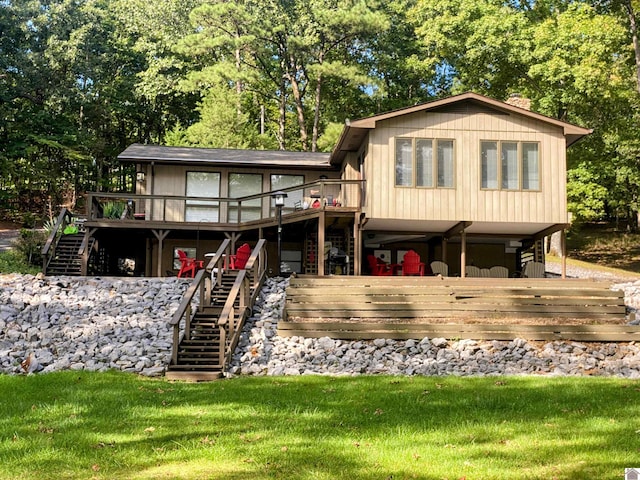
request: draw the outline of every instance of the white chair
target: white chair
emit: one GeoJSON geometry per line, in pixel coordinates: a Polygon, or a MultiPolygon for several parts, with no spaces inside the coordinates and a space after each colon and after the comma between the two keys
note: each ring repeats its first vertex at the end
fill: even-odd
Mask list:
{"type": "Polygon", "coordinates": [[[545,278],[545,267],[544,263],[531,261],[525,264],[523,273],[523,277],[530,278],[545,278]]]}
{"type": "Polygon", "coordinates": [[[471,265],[467,265],[465,269],[466,275],[468,277],[480,277],[480,268],[476,266],[471,265]]]}
{"type": "Polygon", "coordinates": [[[509,269],[503,266],[494,266],[490,268],[490,276],[493,278],[508,278],[509,276],[509,269]]]}
{"type": "Polygon", "coordinates": [[[438,275],[439,274],[443,276],[443,277],[447,277],[448,275],[448,265],[445,263],[441,261],[433,261],[430,265],[432,271],[434,275],[438,275]]]}
{"type": "Polygon", "coordinates": [[[485,278],[489,278],[491,277],[491,273],[489,268],[484,268],[480,269],[480,277],[485,278]]]}

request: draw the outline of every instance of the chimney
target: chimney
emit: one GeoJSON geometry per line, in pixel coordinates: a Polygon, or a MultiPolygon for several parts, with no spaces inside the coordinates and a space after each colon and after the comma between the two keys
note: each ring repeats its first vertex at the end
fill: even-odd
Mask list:
{"type": "Polygon", "coordinates": [[[522,97],[522,95],[518,93],[513,93],[509,95],[509,98],[504,102],[506,103],[523,109],[530,110],[531,108],[531,100],[527,98],[522,97]]]}

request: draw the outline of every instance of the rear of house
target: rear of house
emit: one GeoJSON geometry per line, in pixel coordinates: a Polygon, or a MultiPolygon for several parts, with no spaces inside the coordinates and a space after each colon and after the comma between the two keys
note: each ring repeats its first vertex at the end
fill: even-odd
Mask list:
{"type": "Polygon", "coordinates": [[[367,255],[382,256],[387,263],[400,264],[407,250],[415,250],[426,265],[437,259],[449,265],[449,275],[464,276],[467,265],[485,268],[504,265],[513,276],[527,259],[542,260],[541,239],[567,227],[566,182],[566,148],[591,131],[480,95],[468,93],[351,122],[346,125],[332,154],[189,148],[131,145],[118,158],[129,167],[136,184],[133,192],[114,194],[90,193],[84,234],[94,240],[95,253],[87,256],[85,271],[105,274],[166,275],[178,272],[177,250],[184,250],[191,257],[203,259],[226,238],[238,245],[267,239],[269,247],[269,265],[273,273],[278,271],[278,222],[282,224],[281,270],[311,275],[340,274],[368,274],[367,255]],[[288,194],[280,218],[272,196],[278,190],[288,194]]]}

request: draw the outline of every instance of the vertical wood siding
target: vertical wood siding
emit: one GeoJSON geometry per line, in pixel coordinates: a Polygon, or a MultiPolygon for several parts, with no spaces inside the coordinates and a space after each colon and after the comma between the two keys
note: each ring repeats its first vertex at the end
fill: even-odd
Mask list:
{"type": "Polygon", "coordinates": [[[496,222],[520,222],[563,223],[567,221],[566,186],[566,142],[561,129],[526,117],[477,111],[468,113],[444,112],[421,112],[382,121],[370,133],[365,168],[367,183],[367,215],[372,218],[389,218],[443,220],[462,220],[496,222]],[[454,139],[454,188],[395,187],[395,137],[454,139]],[[540,191],[481,190],[480,145],[481,140],[529,142],[539,142],[540,191]]]}

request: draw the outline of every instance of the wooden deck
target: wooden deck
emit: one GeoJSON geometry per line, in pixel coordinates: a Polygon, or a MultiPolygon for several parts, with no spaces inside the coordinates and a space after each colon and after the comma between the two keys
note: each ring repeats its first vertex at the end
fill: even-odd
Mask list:
{"type": "Polygon", "coordinates": [[[442,337],[449,338],[500,339],[526,338],[533,340],[567,339],[589,341],[627,341],[640,340],[640,327],[627,325],[623,292],[611,290],[611,283],[588,280],[567,279],[475,278],[334,276],[330,277],[302,277],[292,278],[288,287],[284,318],[278,329],[281,336],[331,337],[349,339],[442,337]]]}

